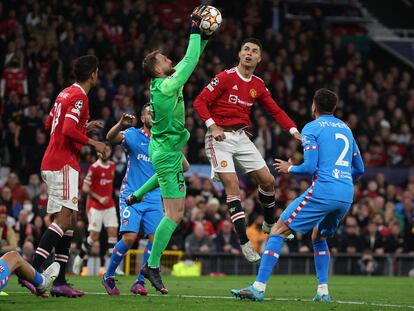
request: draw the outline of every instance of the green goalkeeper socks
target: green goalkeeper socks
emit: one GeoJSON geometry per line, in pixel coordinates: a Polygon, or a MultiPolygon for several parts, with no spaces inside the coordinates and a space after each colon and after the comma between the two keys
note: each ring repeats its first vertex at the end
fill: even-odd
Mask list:
{"type": "Polygon", "coordinates": [[[137,200],[142,200],[146,194],[154,190],[159,187],[159,184],[157,174],[155,174],[149,179],[148,179],[146,183],[142,185],[139,189],[134,192],[133,195],[139,199],[137,200]]]}
{"type": "Polygon", "coordinates": [[[157,228],[155,232],[153,244],[150,256],[148,260],[148,266],[151,268],[155,268],[160,267],[160,260],[163,252],[167,246],[169,242],[171,237],[177,226],[175,222],[168,218],[164,217],[161,221],[157,228]]]}

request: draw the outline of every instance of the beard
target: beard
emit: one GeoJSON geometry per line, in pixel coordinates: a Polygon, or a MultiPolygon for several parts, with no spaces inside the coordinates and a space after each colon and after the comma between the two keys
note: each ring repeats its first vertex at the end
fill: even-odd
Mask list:
{"type": "Polygon", "coordinates": [[[171,67],[171,68],[165,71],[165,74],[168,76],[170,76],[176,72],[175,68],[171,67]]]}
{"type": "Polygon", "coordinates": [[[151,122],[147,121],[149,122],[145,122],[145,127],[149,130],[151,130],[152,126],[152,122],[151,122]]]}

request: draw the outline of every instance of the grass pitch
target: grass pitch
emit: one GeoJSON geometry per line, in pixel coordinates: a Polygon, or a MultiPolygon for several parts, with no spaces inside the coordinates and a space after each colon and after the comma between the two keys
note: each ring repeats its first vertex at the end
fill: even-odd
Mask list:
{"type": "Polygon", "coordinates": [[[129,288],[135,277],[118,277],[118,285],[121,291],[121,296],[113,297],[107,295],[98,277],[69,277],[69,281],[75,284],[76,288],[87,291],[85,297],[73,299],[52,297],[45,299],[33,296],[25,289],[18,286],[16,277],[12,277],[5,291],[10,295],[0,297],[0,311],[81,311],[86,310],[99,311],[114,310],[112,311],[147,310],[151,311],[166,310],[174,311],[179,310],[191,311],[196,310],[238,310],[261,310],[336,310],[414,310],[414,278],[394,277],[372,277],[334,276],[330,278],[330,292],[334,302],[329,304],[315,303],[311,301],[315,293],[316,287],[316,279],[311,276],[272,276],[267,289],[266,301],[260,303],[245,300],[241,301],[231,297],[229,290],[233,288],[241,288],[254,280],[254,276],[235,276],[188,278],[164,277],[164,282],[169,289],[170,294],[163,296],[156,293],[153,288],[149,288],[150,295],[145,297],[130,295],[129,288]]]}

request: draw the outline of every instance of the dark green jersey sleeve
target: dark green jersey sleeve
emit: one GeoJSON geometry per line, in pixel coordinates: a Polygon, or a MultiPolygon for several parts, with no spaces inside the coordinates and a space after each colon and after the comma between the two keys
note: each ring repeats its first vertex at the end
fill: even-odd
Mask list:
{"type": "Polygon", "coordinates": [[[174,74],[164,80],[160,86],[160,90],[163,94],[168,95],[173,95],[175,91],[176,91],[185,84],[193,72],[198,62],[201,52],[201,36],[198,34],[191,34],[188,47],[186,53],[184,57],[175,67],[176,71],[174,74]]]}

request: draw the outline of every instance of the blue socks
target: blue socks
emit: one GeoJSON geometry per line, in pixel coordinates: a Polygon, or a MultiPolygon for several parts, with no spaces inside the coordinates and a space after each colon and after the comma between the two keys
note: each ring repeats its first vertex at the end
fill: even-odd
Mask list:
{"type": "Polygon", "coordinates": [[[318,280],[318,284],[327,284],[328,282],[328,278],[330,258],[330,253],[328,245],[326,240],[321,240],[319,241],[313,241],[314,257],[315,268],[318,280]]]}
{"type": "Polygon", "coordinates": [[[128,251],[130,247],[124,244],[124,243],[121,238],[115,246],[112,253],[108,267],[106,274],[105,272],[105,277],[114,277],[116,268],[117,268],[120,263],[125,255],[128,251]]]}
{"type": "Polygon", "coordinates": [[[42,284],[43,283],[43,279],[44,279],[42,275],[39,272],[35,271],[35,276],[32,282],[32,284],[36,286],[36,287],[42,284]]]}
{"type": "MultiPolygon", "coordinates": [[[[152,246],[151,242],[148,241],[146,246],[144,250],[143,257],[142,256],[141,268],[144,267],[147,262],[151,252],[152,246]]],[[[144,282],[145,278],[140,272],[137,279],[138,282],[144,282]]]]}
{"type": "Polygon", "coordinates": [[[284,242],[284,238],[282,236],[271,234],[265,248],[261,261],[258,274],[255,282],[267,283],[275,265],[276,265],[284,242]]]}

